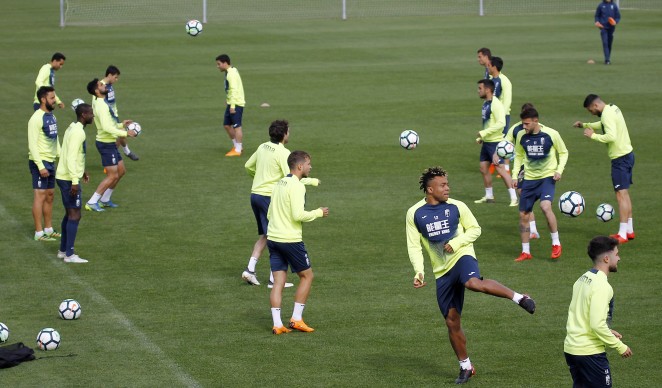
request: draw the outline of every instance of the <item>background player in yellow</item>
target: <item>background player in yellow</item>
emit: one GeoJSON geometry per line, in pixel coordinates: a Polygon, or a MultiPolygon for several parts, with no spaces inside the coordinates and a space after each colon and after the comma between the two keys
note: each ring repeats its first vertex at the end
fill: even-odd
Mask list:
{"type": "Polygon", "coordinates": [[[41,86],[37,92],[37,96],[41,106],[33,114],[28,123],[28,143],[29,169],[31,173],[34,197],[33,198],[32,212],[35,228],[34,241],[52,241],[62,236],[52,228],[52,212],[54,197],[55,175],[55,161],[60,152],[60,145],[58,141],[58,130],[57,121],[53,113],[56,98],[54,88],[49,86],[41,86]]]}
{"type": "Polygon", "coordinates": [[[463,202],[449,198],[450,190],[447,173],[440,167],[432,167],[425,170],[419,180],[420,186],[426,197],[411,207],[406,213],[406,238],[409,257],[414,269],[413,287],[418,288],[426,286],[423,250],[424,246],[430,258],[436,282],[437,297],[438,305],[446,323],[449,339],[460,364],[460,372],[455,384],[465,383],[476,373],[467,353],[466,338],[461,325],[461,315],[463,307],[465,288],[474,291],[512,300],[532,315],[535,311],[535,302],[528,296],[517,293],[496,281],[481,277],[473,245],[481,233],[481,228],[470,210],[463,202]]]}
{"type": "MultiPolygon", "coordinates": [[[[44,64],[40,69],[35,82],[36,88],[33,106],[35,112],[40,106],[40,102],[37,93],[40,87],[45,86],[55,87],[55,72],[61,69],[65,62],[66,58],[62,53],[55,52],[52,57],[50,63],[44,64]]],[[[66,106],[55,93],[55,102],[60,108],[64,108],[66,106]]]]}
{"type": "Polygon", "coordinates": [[[231,58],[226,54],[221,54],[216,59],[217,66],[221,72],[225,73],[224,87],[226,92],[226,106],[223,123],[224,127],[233,143],[233,148],[225,156],[240,156],[243,149],[243,139],[242,122],[245,100],[243,86],[241,78],[237,69],[231,65],[231,58]]]}
{"type": "Polygon", "coordinates": [[[329,213],[328,207],[321,207],[312,211],[305,211],[306,189],[300,179],[308,177],[312,168],[310,155],[303,151],[294,151],[288,157],[287,161],[291,172],[279,181],[274,188],[268,213],[267,245],[270,253],[270,263],[274,278],[274,284],[270,297],[273,326],[272,331],[276,335],[292,331],[284,326],[281,319],[282,293],[286,280],[286,272],[289,266],[299,277],[300,281],[295,294],[293,312],[289,324],[289,328],[304,332],[311,332],[315,330],[305,323],[302,318],[303,311],[311,288],[314,277],[307,251],[302,240],[302,223],[312,221],[320,217],[327,217],[329,213]]]}
{"type": "MultiPolygon", "coordinates": [[[[107,93],[104,99],[106,103],[110,106],[113,111],[115,120],[119,122],[119,115],[117,105],[115,90],[115,85],[119,80],[121,72],[115,65],[109,65],[106,70],[105,75],[101,82],[105,84],[107,93]]],[[[139,156],[131,151],[127,143],[127,139],[123,137],[119,137],[117,140],[117,145],[122,148],[125,155],[133,161],[139,161],[139,156]]]]}
{"type": "Polygon", "coordinates": [[[567,334],[564,343],[564,351],[566,362],[573,380],[573,387],[611,387],[613,383],[609,364],[605,350],[607,346],[616,350],[624,359],[632,356],[632,350],[621,341],[622,335],[610,327],[614,308],[613,289],[608,281],[609,274],[617,272],[619,260],[618,240],[604,236],[597,236],[591,240],[588,246],[588,254],[593,262],[593,268],[584,273],[573,285],[572,299],[568,311],[568,317],[566,327],[567,334]]]}
{"type": "Polygon", "coordinates": [[[634,239],[632,207],[629,191],[631,185],[635,158],[629,135],[628,129],[623,115],[619,107],[613,104],[606,104],[598,95],[590,94],[585,98],[584,107],[592,114],[599,117],[601,121],[586,123],[577,120],[573,126],[584,129],[584,135],[590,139],[607,145],[608,155],[611,160],[611,172],[612,182],[618,204],[620,221],[618,234],[611,235],[622,244],[634,239]],[[596,133],[601,130],[602,134],[596,133]]]}

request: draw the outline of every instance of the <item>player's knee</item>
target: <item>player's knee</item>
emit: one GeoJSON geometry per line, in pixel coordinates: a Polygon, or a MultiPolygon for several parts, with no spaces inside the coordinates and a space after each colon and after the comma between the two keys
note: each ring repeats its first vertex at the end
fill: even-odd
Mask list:
{"type": "Polygon", "coordinates": [[[483,282],[481,279],[477,278],[471,278],[465,283],[465,287],[470,290],[476,292],[483,292],[483,282]]]}

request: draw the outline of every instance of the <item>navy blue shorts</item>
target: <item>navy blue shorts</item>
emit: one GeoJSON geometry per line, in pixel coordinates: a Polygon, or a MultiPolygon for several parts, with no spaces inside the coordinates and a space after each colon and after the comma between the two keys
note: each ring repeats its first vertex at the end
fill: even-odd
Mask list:
{"type": "MultiPolygon", "coordinates": [[[[487,161],[491,163],[493,162],[493,157],[496,151],[496,148],[499,142],[483,142],[482,145],[480,155],[480,162],[487,161]]],[[[499,159],[499,164],[504,164],[503,159],[499,159]]]]}
{"type": "Polygon", "coordinates": [[[34,161],[29,160],[29,168],[31,173],[33,189],[43,190],[48,189],[54,189],[55,185],[55,167],[54,162],[42,161],[42,162],[49,173],[49,176],[45,178],[40,175],[38,167],[34,161]]]}
{"type": "Polygon", "coordinates": [[[310,261],[305,246],[303,242],[289,243],[284,243],[267,240],[267,246],[269,250],[271,268],[272,272],[277,271],[287,271],[289,265],[293,273],[298,273],[311,268],[310,261]]]}
{"type": "Polygon", "coordinates": [[[447,317],[450,309],[454,308],[461,314],[464,300],[465,284],[470,278],[480,278],[480,274],[477,261],[473,256],[465,255],[460,258],[451,270],[436,280],[437,292],[437,297],[439,308],[445,319],[447,317]]]}
{"type": "Polygon", "coordinates": [[[267,231],[268,223],[267,215],[269,206],[270,205],[271,197],[264,196],[257,194],[252,193],[250,199],[252,209],[257,223],[258,235],[266,235],[267,231]]]}
{"type": "Polygon", "coordinates": [[[611,173],[613,186],[615,191],[628,189],[632,183],[632,172],[635,162],[634,153],[630,152],[629,154],[622,156],[611,161],[611,173]]]}
{"type": "Polygon", "coordinates": [[[573,355],[564,353],[569,370],[573,380],[573,387],[612,387],[612,381],[609,363],[605,352],[592,355],[573,355]]]}
{"type": "Polygon", "coordinates": [[[510,127],[510,121],[511,117],[509,114],[505,116],[506,118],[506,124],[503,131],[502,132],[504,135],[504,137],[507,133],[510,127]]]}
{"type": "Polygon", "coordinates": [[[239,106],[235,106],[235,113],[233,114],[230,113],[230,105],[227,105],[224,116],[224,120],[223,125],[226,126],[232,126],[233,128],[242,127],[243,107],[239,106]]]}
{"type": "Polygon", "coordinates": [[[96,141],[96,145],[97,149],[101,156],[102,166],[106,167],[109,166],[116,166],[122,159],[121,154],[118,150],[115,142],[111,143],[105,143],[96,141]]]}
{"type": "Polygon", "coordinates": [[[57,184],[60,189],[62,198],[63,207],[66,209],[80,209],[82,202],[82,186],[80,183],[78,186],[79,188],[76,196],[71,196],[72,181],[69,181],[57,179],[57,184]]]}
{"type": "Polygon", "coordinates": [[[537,180],[523,180],[521,187],[519,211],[530,212],[533,210],[534,203],[538,200],[543,201],[553,201],[555,192],[555,182],[552,176],[537,180]]]}

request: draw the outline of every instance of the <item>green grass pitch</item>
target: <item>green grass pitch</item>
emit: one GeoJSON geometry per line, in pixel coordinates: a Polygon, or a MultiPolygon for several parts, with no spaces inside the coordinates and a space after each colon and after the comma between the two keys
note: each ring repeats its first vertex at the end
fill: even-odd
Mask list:
{"type": "MultiPolygon", "coordinates": [[[[634,351],[633,359],[623,360],[609,351],[616,386],[651,387],[660,383],[660,265],[656,242],[660,232],[658,117],[662,30],[659,12],[623,11],[623,22],[616,33],[611,67],[603,66],[599,36],[588,13],[557,16],[421,17],[207,24],[201,37],[187,37],[183,24],[58,28],[57,2],[9,0],[2,12],[0,119],[2,126],[0,171],[0,320],[10,326],[10,341],[33,345],[39,329],[54,326],[62,335],[61,349],[37,356],[75,356],[45,358],[0,372],[0,386],[13,386],[451,386],[458,368],[437,307],[429,262],[426,288],[415,291],[405,245],[404,220],[406,209],[422,197],[417,181],[423,168],[440,164],[450,171],[451,197],[467,202],[484,230],[475,246],[483,275],[533,296],[539,307],[532,317],[511,302],[468,292],[463,316],[470,357],[478,369],[472,387],[558,387],[572,384],[563,356],[566,317],[573,283],[590,265],[584,249],[591,236],[616,232],[618,222],[600,223],[593,214],[599,202],[615,204],[605,147],[586,140],[571,122],[593,120],[581,103],[591,91],[622,107],[636,152],[635,183],[632,189],[637,240],[622,247],[619,272],[610,278],[617,299],[614,325],[634,351]],[[68,56],[64,68],[57,73],[57,92],[67,104],[79,97],[89,101],[84,85],[114,63],[123,72],[116,87],[120,116],[141,122],[144,134],[129,143],[142,160],[126,162],[128,172],[112,198],[122,207],[104,214],[83,213],[76,249],[90,264],[66,265],[55,259],[57,244],[32,242],[32,193],[26,159],[27,136],[36,72],[58,50],[68,56]],[[496,205],[479,207],[472,202],[483,195],[474,139],[480,124],[480,105],[475,82],[483,75],[474,54],[483,45],[505,59],[504,71],[514,84],[513,112],[527,100],[539,107],[541,122],[560,131],[571,153],[556,195],[574,189],[586,196],[587,212],[576,220],[557,215],[564,255],[557,263],[547,259],[551,247],[547,226],[539,216],[542,239],[532,243],[533,261],[513,263],[520,250],[516,211],[507,206],[507,194],[500,180],[495,180],[496,205]],[[251,182],[242,165],[256,146],[267,139],[267,125],[277,117],[291,120],[291,148],[311,152],[314,175],[322,180],[321,187],[308,189],[307,207],[329,206],[331,216],[304,226],[304,236],[316,276],[304,318],[317,332],[272,336],[267,286],[251,287],[240,280],[257,234],[248,199],[251,182]],[[223,156],[231,145],[221,125],[224,96],[214,57],[227,52],[242,75],[248,103],[244,118],[246,155],[232,160],[223,156]],[[58,319],[56,307],[65,298],[76,298],[83,307],[82,319],[70,322],[58,319]],[[408,152],[398,146],[398,134],[407,127],[419,132],[421,145],[408,152]]],[[[88,199],[102,175],[92,127],[88,127],[88,168],[93,180],[83,188],[88,199]]],[[[55,111],[62,133],[75,116],[68,108],[55,111]]],[[[291,314],[293,290],[285,290],[283,318],[291,314]]],[[[257,266],[259,280],[268,280],[267,254],[257,266]]],[[[64,213],[57,190],[54,215],[56,226],[64,213]]]]}

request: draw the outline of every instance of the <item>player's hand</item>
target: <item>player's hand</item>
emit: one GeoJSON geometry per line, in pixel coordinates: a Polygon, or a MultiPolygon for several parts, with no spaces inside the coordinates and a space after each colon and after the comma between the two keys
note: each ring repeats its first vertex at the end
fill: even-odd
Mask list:
{"type": "Polygon", "coordinates": [[[84,172],[83,175],[83,181],[84,183],[88,183],[90,178],[89,174],[86,172],[84,172]]]}
{"type": "Polygon", "coordinates": [[[70,191],[70,195],[71,197],[75,197],[77,194],[79,190],[79,186],[77,183],[76,185],[72,185],[70,191]]]}
{"type": "Polygon", "coordinates": [[[413,284],[414,288],[419,288],[423,287],[427,284],[424,280],[424,276],[422,273],[418,273],[416,277],[414,279],[413,284]]]}
{"type": "Polygon", "coordinates": [[[231,114],[235,114],[236,112],[235,108],[230,108],[229,113],[231,114]]]}
{"type": "Polygon", "coordinates": [[[580,128],[581,128],[583,127],[583,123],[580,121],[575,121],[575,124],[574,122],[573,127],[580,128]]]}
{"type": "Polygon", "coordinates": [[[605,28],[604,27],[601,23],[596,21],[595,24],[595,26],[601,29],[605,28]]]}
{"type": "Polygon", "coordinates": [[[584,128],[584,136],[591,138],[594,133],[594,130],[590,128],[586,128],[585,130],[584,128]]]}
{"type": "Polygon", "coordinates": [[[512,187],[513,189],[517,189],[518,185],[518,183],[517,179],[512,179],[512,187]]]}
{"type": "Polygon", "coordinates": [[[496,166],[498,166],[500,161],[500,157],[495,153],[493,156],[492,163],[496,166]]]}
{"type": "Polygon", "coordinates": [[[454,251],[452,247],[449,243],[446,243],[444,246],[444,250],[448,253],[453,253],[454,251]]]}
{"type": "Polygon", "coordinates": [[[127,136],[131,137],[135,137],[137,136],[137,132],[136,131],[132,129],[133,130],[128,130],[127,132],[127,136]]]}
{"type": "Polygon", "coordinates": [[[556,172],[555,171],[553,178],[554,181],[559,181],[561,179],[562,175],[560,173],[556,172]]]}
{"type": "Polygon", "coordinates": [[[321,209],[323,213],[323,217],[328,217],[329,213],[329,211],[328,207],[320,207],[320,209],[321,209]]]}
{"type": "Polygon", "coordinates": [[[126,125],[127,126],[131,123],[133,123],[133,120],[124,120],[123,119],[122,124],[126,129],[126,125]]]}
{"type": "Polygon", "coordinates": [[[63,102],[59,102],[58,105],[61,109],[65,108],[65,104],[63,102]]]}
{"type": "Polygon", "coordinates": [[[38,171],[41,177],[46,178],[50,176],[50,174],[48,170],[46,169],[42,169],[38,171]]]}
{"type": "Polygon", "coordinates": [[[608,19],[608,23],[612,26],[614,26],[618,23],[616,21],[613,17],[609,17],[608,19]]]}
{"type": "Polygon", "coordinates": [[[630,348],[628,347],[627,351],[621,356],[624,358],[630,358],[632,356],[632,352],[630,348]]]}

